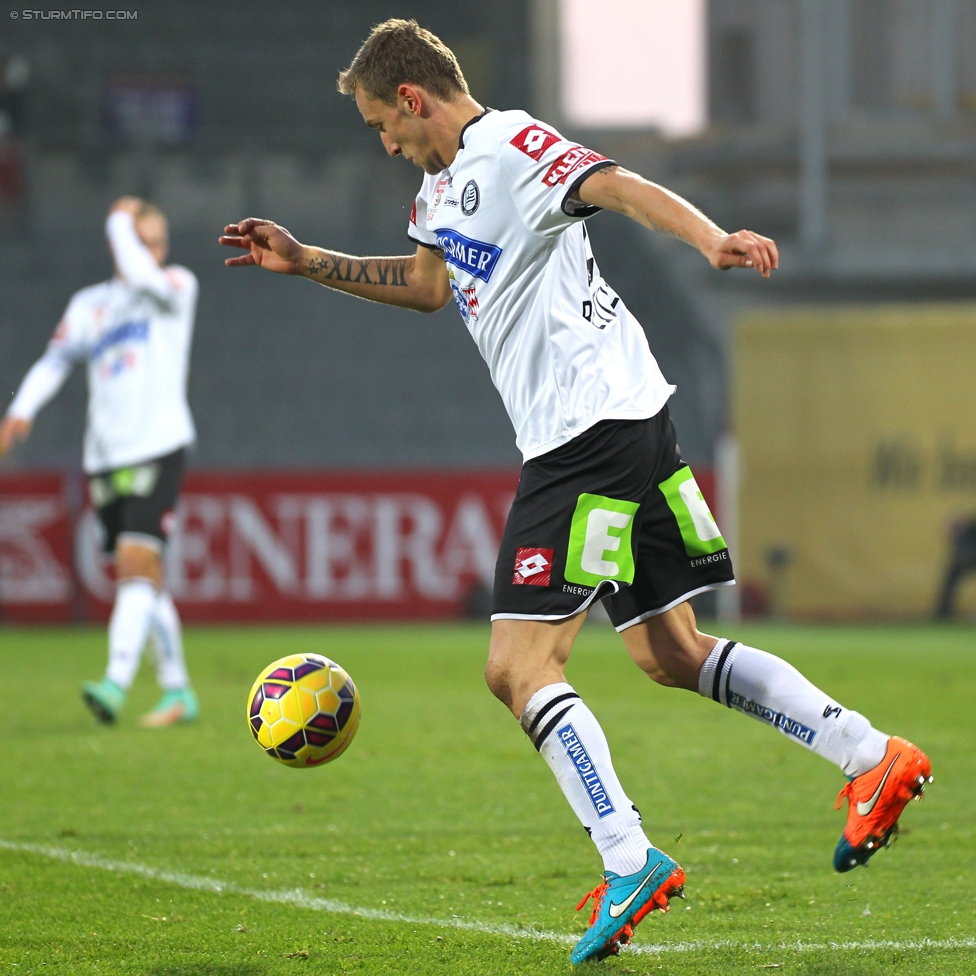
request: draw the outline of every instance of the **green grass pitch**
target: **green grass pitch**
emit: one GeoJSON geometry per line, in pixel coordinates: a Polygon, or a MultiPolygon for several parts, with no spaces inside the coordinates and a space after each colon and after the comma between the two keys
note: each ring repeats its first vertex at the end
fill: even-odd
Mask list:
{"type": "MultiPolygon", "coordinates": [[[[156,686],[144,667],[119,726],[97,728],[78,700],[79,682],[102,673],[103,630],[0,629],[0,716],[0,973],[273,975],[278,974],[568,974],[568,952],[586,924],[574,905],[599,879],[599,861],[543,762],[482,681],[486,626],[401,627],[191,628],[185,645],[204,711],[195,725],[154,732],[138,729],[134,718],[155,702],[156,686]],[[349,751],[333,764],[305,771],[285,768],[261,753],[245,727],[245,696],[258,671],[276,657],[305,650],[338,660],[358,682],[363,702],[362,726],[349,751]]],[[[679,859],[688,873],[687,900],[642,922],[633,949],[586,971],[613,974],[876,974],[976,975],[976,642],[972,628],[741,626],[729,634],[779,654],[879,727],[911,738],[930,752],[935,779],[924,800],[906,809],[900,841],[851,874],[835,875],[830,858],[844,821],[832,802],[844,781],[837,770],[768,727],[684,692],[663,689],[642,678],[609,625],[586,625],[567,674],[603,722],[622,781],[642,810],[649,837],[679,859]]]]}

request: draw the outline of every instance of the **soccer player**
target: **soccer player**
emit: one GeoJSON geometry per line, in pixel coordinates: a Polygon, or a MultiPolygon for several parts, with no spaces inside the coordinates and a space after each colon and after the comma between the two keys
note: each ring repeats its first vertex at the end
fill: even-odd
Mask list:
{"type": "Polygon", "coordinates": [[[173,514],[183,471],[185,450],[196,438],[186,396],[188,363],[198,290],[196,276],[183,266],[163,266],[168,250],[168,221],[157,207],[132,196],[114,202],[104,226],[116,269],[113,279],[82,289],[73,296],[45,352],[26,375],[0,426],[0,456],[29,435],[35,415],[58,391],[77,362],[86,361],[89,393],[84,459],[90,498],[103,529],[105,553],[114,554],[116,594],[108,632],[110,657],[104,678],[83,684],[82,697],[99,722],[114,723],[134,679],[147,637],[152,637],[162,698],[140,721],[145,727],[161,727],[196,719],[199,709],[184,663],[180,621],[174,602],[163,586],[162,552],[174,519],[173,514]]]}
{"type": "Polygon", "coordinates": [[[653,681],[689,690],[767,723],[840,767],[848,778],[849,817],[833,861],[841,872],[864,862],[889,839],[902,810],[930,776],[930,761],[912,743],[888,736],[811,684],[791,665],[762,650],[699,632],[689,597],[734,582],[728,550],[687,466],[679,456],[667,402],[674,388],[663,378],[638,322],[596,267],[584,220],[603,208],[694,245],[715,269],[750,268],[767,279],[779,263],[775,242],[748,230],[728,234],[683,199],[563,136],[522,111],[488,111],[472,98],[453,52],[414,21],[394,19],[375,28],[338,81],[392,157],[403,156],[425,172],[407,227],[416,253],[395,257],[357,257],[303,244],[272,221],[252,217],[226,227],[220,243],[247,251],[224,262],[305,277],[360,297],[423,311],[436,311],[453,300],[484,357],[514,426],[525,463],[497,558],[487,676],[488,687],[511,711],[551,768],[570,805],[604,858],[604,882],[595,890],[590,925],[571,955],[573,963],[614,954],[644,916],[680,892],[686,875],[676,861],[648,842],[636,807],[618,779],[599,722],[564,676],[564,668],[589,606],[600,597],[633,660],[653,681]]]}

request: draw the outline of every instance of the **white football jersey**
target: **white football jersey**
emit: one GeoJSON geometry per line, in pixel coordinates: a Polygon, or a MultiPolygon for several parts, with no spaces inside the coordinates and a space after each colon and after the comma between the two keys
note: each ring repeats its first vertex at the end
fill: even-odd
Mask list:
{"type": "Polygon", "coordinates": [[[650,351],[643,328],[601,276],[593,258],[582,219],[598,211],[569,198],[586,176],[613,161],[564,138],[523,111],[489,111],[464,127],[456,159],[438,175],[426,175],[410,218],[408,233],[418,244],[443,249],[456,304],[486,363],[516,431],[516,441],[525,461],[555,449],[604,419],[643,419],[656,415],[673,392],[650,351]]]}
{"type": "Polygon", "coordinates": [[[7,415],[30,419],[55,395],[77,362],[87,361],[89,397],[83,464],[86,473],[107,471],[157,458],[194,442],[195,432],[186,397],[188,363],[198,292],[198,281],[192,272],[181,266],[160,267],[137,233],[132,213],[117,210],[106,219],[106,232],[118,272],[113,279],[75,292],[44,354],[24,377],[7,415]]]}
{"type": "Polygon", "coordinates": [[[72,364],[86,360],[89,397],[84,452],[84,470],[91,473],[127,466],[167,454],[194,441],[195,433],[186,395],[189,356],[198,289],[197,279],[187,268],[172,266],[163,269],[170,286],[166,295],[131,287],[118,278],[82,289],[73,296],[50,343],[47,355],[72,364]]]}

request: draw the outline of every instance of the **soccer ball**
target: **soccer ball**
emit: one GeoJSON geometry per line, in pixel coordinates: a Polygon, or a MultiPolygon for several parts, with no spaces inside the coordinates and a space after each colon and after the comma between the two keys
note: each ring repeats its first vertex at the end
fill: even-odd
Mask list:
{"type": "Polygon", "coordinates": [[[247,700],[247,721],[254,738],[268,755],[288,766],[303,768],[321,765],[338,757],[350,744],[359,726],[361,713],[360,696],[353,681],[339,665],[323,656],[315,654],[295,654],[277,660],[262,671],[252,687],[247,700]]]}

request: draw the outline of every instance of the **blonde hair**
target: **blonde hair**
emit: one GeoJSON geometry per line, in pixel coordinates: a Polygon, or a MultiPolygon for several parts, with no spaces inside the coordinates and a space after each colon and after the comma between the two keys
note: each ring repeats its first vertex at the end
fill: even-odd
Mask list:
{"type": "Polygon", "coordinates": [[[339,74],[338,89],[342,94],[354,95],[358,86],[368,96],[391,105],[396,104],[397,87],[405,83],[415,83],[443,101],[453,101],[458,95],[471,94],[455,55],[436,35],[418,25],[417,21],[393,18],[375,26],[349,66],[339,74]]]}

